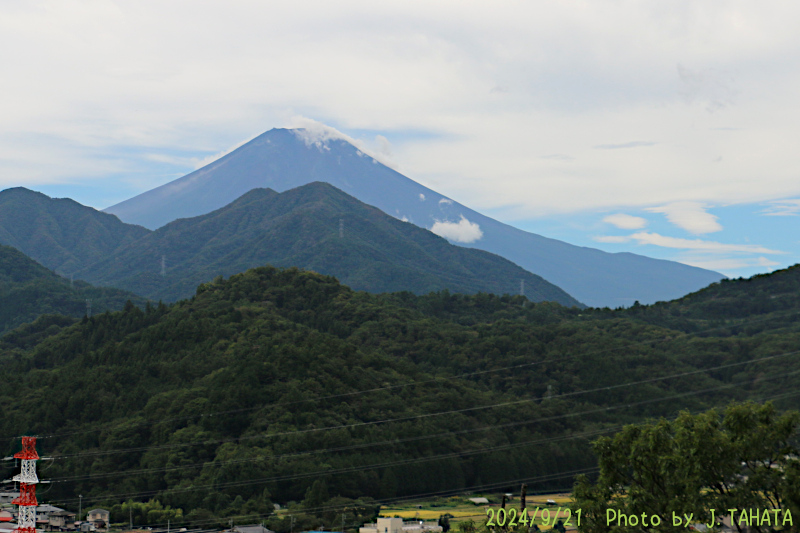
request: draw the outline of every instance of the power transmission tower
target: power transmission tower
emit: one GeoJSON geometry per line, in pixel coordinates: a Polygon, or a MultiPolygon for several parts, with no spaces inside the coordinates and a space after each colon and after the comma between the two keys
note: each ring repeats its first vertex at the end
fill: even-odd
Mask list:
{"type": "Polygon", "coordinates": [[[520,282],[520,295],[523,296],[524,296],[524,279],[521,279],[520,282]]]}
{"type": "Polygon", "coordinates": [[[91,301],[90,299],[86,299],[86,313],[87,317],[91,317],[92,311],[92,306],[91,301]]]}
{"type": "Polygon", "coordinates": [[[74,273],[71,273],[70,280],[70,286],[71,290],[74,289],[74,273]]]}
{"type": "Polygon", "coordinates": [[[339,238],[343,238],[344,234],[344,224],[343,219],[339,219],[339,238]]]}
{"type": "Polygon", "coordinates": [[[22,460],[22,471],[11,479],[20,483],[20,495],[11,502],[20,506],[17,523],[16,533],[36,533],[36,508],[38,504],[35,494],[36,490],[36,485],[39,481],[36,472],[36,462],[39,458],[36,448],[36,437],[22,437],[22,451],[13,456],[22,460]]]}
{"type": "Polygon", "coordinates": [[[165,255],[162,255],[161,266],[161,274],[163,278],[166,274],[165,264],[166,258],[165,260],[165,255]]]}

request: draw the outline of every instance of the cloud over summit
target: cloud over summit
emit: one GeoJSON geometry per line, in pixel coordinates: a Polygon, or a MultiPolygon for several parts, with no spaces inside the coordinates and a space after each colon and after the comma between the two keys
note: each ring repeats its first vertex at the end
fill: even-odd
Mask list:
{"type": "Polygon", "coordinates": [[[483,238],[483,233],[478,224],[470,222],[461,214],[460,219],[457,223],[445,221],[436,221],[430,230],[434,233],[453,242],[466,243],[471,243],[483,238]]]}

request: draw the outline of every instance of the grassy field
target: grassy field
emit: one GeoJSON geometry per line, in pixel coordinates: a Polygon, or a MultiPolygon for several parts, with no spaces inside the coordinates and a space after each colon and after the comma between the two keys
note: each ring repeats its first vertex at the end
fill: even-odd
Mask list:
{"type": "MultiPolygon", "coordinates": [[[[405,519],[434,520],[445,514],[450,514],[454,518],[450,518],[451,527],[456,528],[458,522],[470,519],[477,523],[485,523],[488,517],[487,509],[499,509],[502,499],[502,494],[476,494],[476,495],[403,502],[397,505],[389,505],[381,509],[380,517],[400,517],[405,519]],[[469,501],[468,497],[486,497],[490,503],[476,505],[469,501]]],[[[551,517],[555,517],[556,510],[562,508],[558,517],[562,518],[566,515],[564,510],[571,501],[570,494],[560,493],[544,495],[529,495],[526,499],[526,506],[529,516],[533,515],[535,509],[549,509],[551,517]],[[556,505],[547,505],[547,500],[555,501],[556,505]]],[[[506,509],[514,508],[519,512],[519,495],[515,495],[511,500],[506,503],[506,509]]],[[[537,516],[535,522],[543,530],[547,530],[550,526],[544,525],[541,517],[537,516]]],[[[551,527],[555,520],[551,520],[551,527]]]]}

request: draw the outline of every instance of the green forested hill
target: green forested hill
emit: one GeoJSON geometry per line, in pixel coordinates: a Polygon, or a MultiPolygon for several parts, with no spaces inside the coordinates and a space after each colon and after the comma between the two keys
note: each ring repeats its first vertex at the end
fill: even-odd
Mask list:
{"type": "Polygon", "coordinates": [[[43,265],[67,277],[90,264],[106,257],[116,249],[124,246],[149,233],[146,228],[121,222],[117,217],[80,204],[68,198],[57,199],[20,187],[0,191],[0,244],[12,246],[43,265]]]}
{"type": "Polygon", "coordinates": [[[268,189],[254,189],[227,206],[206,215],[172,222],[80,272],[79,276],[96,284],[120,287],[156,300],[172,301],[193,295],[197,285],[220,275],[228,276],[251,268],[268,264],[280,267],[295,266],[335,276],[351,288],[373,292],[411,291],[418,294],[445,289],[455,292],[518,293],[523,281],[527,297],[534,301],[556,301],[566,306],[582,305],[558,287],[499,256],[479,250],[455,246],[431,232],[401,221],[359,201],[326,183],[316,182],[280,194],[268,189]],[[166,267],[162,276],[162,257],[166,267]]]}
{"type": "Polygon", "coordinates": [[[128,299],[138,304],[144,306],[144,299],[120,289],[94,287],[83,281],[70,282],[39,264],[12,247],[0,245],[0,334],[45,314],[56,314],[79,318],[85,314],[87,309],[86,300],[90,300],[94,312],[122,309],[128,299]]]}
{"type": "Polygon", "coordinates": [[[800,306],[800,264],[789,268],[745,279],[727,279],[679,299],[647,306],[636,306],[618,311],[595,310],[597,316],[622,316],[687,332],[708,330],[708,334],[717,335],[745,334],[751,335],[761,331],[790,327],[797,323],[800,306]]]}
{"type": "Polygon", "coordinates": [[[533,301],[555,301],[570,306],[583,305],[558,287],[499,256],[481,250],[457,247],[428,231],[396,219],[353,198],[328,184],[317,182],[282,193],[256,188],[227,206],[206,215],[176,221],[154,232],[141,227],[123,223],[115,217],[66,199],[56,199],[19,187],[0,192],[0,242],[14,247],[56,272],[98,285],[121,288],[154,300],[174,301],[192,295],[197,285],[221,275],[227,276],[267,264],[282,267],[296,266],[336,276],[354,289],[376,292],[410,291],[418,294],[445,289],[455,292],[518,293],[523,282],[526,296],[533,301]]]}
{"type": "MultiPolygon", "coordinates": [[[[800,324],[796,320],[752,333],[727,330],[714,336],[686,333],[625,314],[525,302],[519,297],[441,293],[374,295],[353,291],[327,276],[290,269],[260,268],[200,286],[192,300],[95,316],[72,325],[43,320],[0,339],[4,384],[0,406],[0,435],[39,434],[40,452],[54,458],[46,476],[55,481],[48,495],[50,503],[76,508],[79,493],[85,505],[104,505],[123,513],[120,501],[156,499],[197,519],[270,512],[272,501],[328,501],[320,495],[386,498],[496,484],[510,487],[531,478],[530,490],[570,487],[572,472],[593,467],[587,440],[624,423],[751,398],[778,397],[779,407],[798,407],[800,324]]],[[[290,523],[272,519],[276,530],[290,531],[290,523]]],[[[6,453],[14,452],[20,441],[7,438],[6,453]]]]}

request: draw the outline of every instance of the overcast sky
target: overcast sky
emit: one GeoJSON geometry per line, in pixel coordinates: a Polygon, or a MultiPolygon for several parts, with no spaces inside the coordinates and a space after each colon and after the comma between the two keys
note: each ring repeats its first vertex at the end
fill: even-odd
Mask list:
{"type": "Polygon", "coordinates": [[[271,128],[296,126],[306,118],[327,124],[370,146],[372,152],[407,176],[455,200],[518,227],[577,244],[672,259],[740,277],[784,267],[800,262],[800,149],[800,31],[800,3],[715,1],[368,1],[218,1],[4,0],[0,5],[0,188],[22,186],[103,208],[188,173],[220,153],[271,128]]]}

